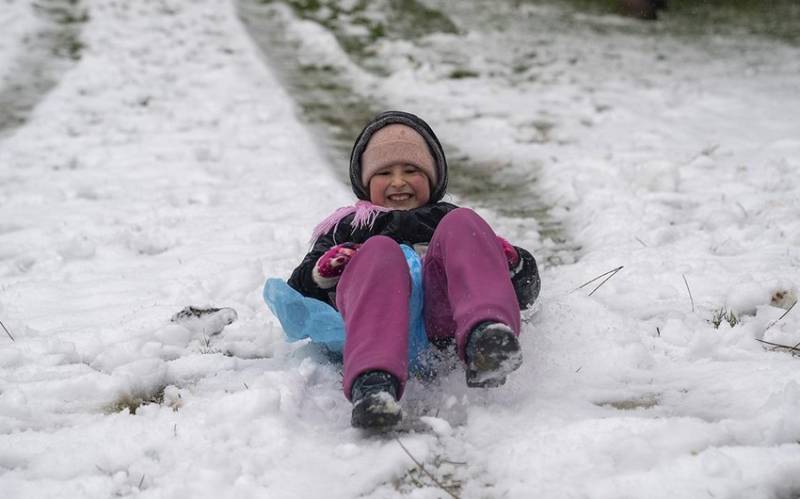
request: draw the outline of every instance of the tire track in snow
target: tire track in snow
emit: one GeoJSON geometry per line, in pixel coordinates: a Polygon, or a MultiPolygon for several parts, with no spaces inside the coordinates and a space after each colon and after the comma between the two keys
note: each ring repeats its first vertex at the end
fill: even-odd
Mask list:
{"type": "Polygon", "coordinates": [[[81,56],[82,47],[80,36],[83,24],[88,20],[88,13],[78,0],[40,0],[31,4],[39,24],[34,31],[24,34],[20,44],[20,50],[4,72],[0,85],[0,139],[25,124],[30,114],[43,97],[57,84],[60,78],[81,56]]]}

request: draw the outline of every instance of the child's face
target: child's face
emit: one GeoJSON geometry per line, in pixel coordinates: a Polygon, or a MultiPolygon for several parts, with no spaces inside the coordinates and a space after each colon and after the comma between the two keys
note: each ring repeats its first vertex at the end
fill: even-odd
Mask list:
{"type": "Polygon", "coordinates": [[[430,188],[428,176],[415,166],[411,165],[397,164],[379,169],[369,180],[370,201],[374,204],[392,209],[409,210],[425,205],[430,200],[430,188]]]}

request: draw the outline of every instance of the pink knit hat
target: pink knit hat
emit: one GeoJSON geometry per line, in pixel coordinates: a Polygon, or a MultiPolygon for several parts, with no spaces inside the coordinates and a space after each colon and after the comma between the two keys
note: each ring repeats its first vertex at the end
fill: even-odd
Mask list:
{"type": "Polygon", "coordinates": [[[371,177],[382,168],[396,164],[411,164],[421,169],[428,177],[432,185],[437,185],[437,179],[435,161],[423,136],[412,128],[402,124],[389,124],[375,132],[370,139],[361,157],[361,180],[364,186],[368,186],[371,177]]]}

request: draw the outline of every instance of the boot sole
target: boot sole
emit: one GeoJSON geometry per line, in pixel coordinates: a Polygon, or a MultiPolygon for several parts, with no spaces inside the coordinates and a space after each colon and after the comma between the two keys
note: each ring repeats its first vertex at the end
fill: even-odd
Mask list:
{"type": "Polygon", "coordinates": [[[507,326],[499,325],[495,327],[488,327],[476,341],[473,356],[468,361],[466,372],[466,382],[468,387],[496,387],[501,386],[505,383],[507,375],[519,368],[522,363],[522,353],[518,339],[507,326]]]}
{"type": "Polygon", "coordinates": [[[385,393],[368,395],[353,407],[351,418],[351,425],[356,428],[371,429],[384,429],[394,427],[402,421],[402,412],[398,402],[387,393],[385,393]]]}

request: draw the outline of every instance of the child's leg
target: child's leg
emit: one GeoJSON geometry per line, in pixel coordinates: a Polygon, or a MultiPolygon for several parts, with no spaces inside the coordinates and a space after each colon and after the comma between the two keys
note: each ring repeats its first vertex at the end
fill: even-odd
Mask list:
{"type": "Polygon", "coordinates": [[[409,300],[411,289],[410,276],[405,257],[399,245],[393,240],[385,236],[373,236],[362,245],[347,267],[338,283],[336,301],[338,309],[344,318],[346,335],[344,350],[344,392],[349,401],[353,382],[360,374],[374,370],[386,371],[395,376],[400,383],[398,397],[402,395],[403,388],[408,376],[408,348],[409,300]]]}
{"type": "Polygon", "coordinates": [[[495,321],[507,324],[517,336],[520,330],[520,314],[518,302],[509,276],[508,265],[501,246],[490,226],[472,210],[460,208],[447,214],[440,222],[430,243],[423,265],[423,278],[425,295],[424,310],[427,331],[432,340],[447,337],[455,337],[459,356],[463,359],[468,334],[473,327],[484,321],[495,321]]]}

